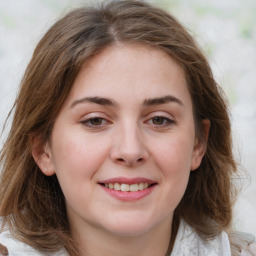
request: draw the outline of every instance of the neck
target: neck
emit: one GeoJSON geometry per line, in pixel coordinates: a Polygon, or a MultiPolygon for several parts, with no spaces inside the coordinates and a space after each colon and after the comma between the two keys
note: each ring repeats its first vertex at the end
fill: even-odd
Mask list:
{"type": "Polygon", "coordinates": [[[73,235],[79,246],[79,256],[111,256],[109,255],[129,256],[137,255],[144,256],[166,256],[167,254],[171,237],[171,223],[170,219],[164,221],[159,225],[153,229],[144,233],[141,235],[124,236],[117,234],[110,233],[104,230],[94,226],[90,225],[83,226],[83,229],[74,229],[74,225],[72,230],[73,235]]]}

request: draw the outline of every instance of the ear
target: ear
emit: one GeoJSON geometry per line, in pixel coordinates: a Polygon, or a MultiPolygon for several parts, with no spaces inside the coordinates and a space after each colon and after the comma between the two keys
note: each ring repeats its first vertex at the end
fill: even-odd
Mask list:
{"type": "Polygon", "coordinates": [[[191,168],[190,166],[191,171],[196,170],[200,165],[204,155],[206,151],[208,138],[209,134],[210,126],[210,120],[208,119],[203,119],[201,122],[201,126],[203,133],[203,139],[199,139],[198,137],[195,138],[195,142],[193,152],[191,164],[191,168]]]}
{"type": "Polygon", "coordinates": [[[49,142],[43,143],[40,137],[41,136],[33,136],[30,141],[32,154],[33,157],[38,166],[41,170],[46,176],[51,176],[55,174],[55,170],[54,166],[51,152],[49,142]]]}

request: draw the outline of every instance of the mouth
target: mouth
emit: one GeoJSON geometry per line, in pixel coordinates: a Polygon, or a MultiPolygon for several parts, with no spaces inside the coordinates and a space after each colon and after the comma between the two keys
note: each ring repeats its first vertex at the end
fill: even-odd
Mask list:
{"type": "Polygon", "coordinates": [[[120,191],[125,192],[135,192],[142,191],[151,187],[157,184],[155,183],[150,184],[146,182],[135,183],[131,184],[124,183],[120,183],[114,182],[116,183],[98,183],[101,185],[112,190],[120,191]]]}
{"type": "Polygon", "coordinates": [[[158,183],[152,180],[147,179],[143,178],[131,178],[133,179],[120,177],[119,178],[115,178],[107,180],[102,181],[98,183],[103,189],[106,193],[112,197],[121,201],[127,202],[136,201],[140,200],[150,195],[155,189],[158,183]]]}
{"type": "Polygon", "coordinates": [[[154,189],[158,184],[157,182],[149,179],[143,178],[134,178],[116,177],[118,178],[114,178],[98,182],[98,183],[109,195],[114,197],[119,200],[124,201],[132,201],[139,200],[151,194],[154,189]]]}

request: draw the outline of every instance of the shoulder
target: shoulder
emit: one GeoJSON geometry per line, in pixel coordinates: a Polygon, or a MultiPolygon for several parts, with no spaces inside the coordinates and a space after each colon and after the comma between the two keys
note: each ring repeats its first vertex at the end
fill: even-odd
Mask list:
{"type": "Polygon", "coordinates": [[[215,256],[220,256],[218,255],[227,256],[231,256],[230,244],[229,241],[228,236],[224,231],[217,236],[211,239],[203,239],[197,235],[194,229],[182,220],[180,225],[171,256],[196,256],[200,255],[215,256]]]}
{"type": "Polygon", "coordinates": [[[217,236],[211,239],[204,239],[198,236],[194,229],[182,220],[180,225],[171,256],[196,256],[200,255],[215,256],[220,256],[218,255],[227,256],[256,256],[255,249],[255,245],[254,241],[253,236],[243,233],[227,233],[223,231],[217,236]]]}
{"type": "Polygon", "coordinates": [[[13,255],[19,255],[23,256],[28,255],[33,255],[37,256],[41,255],[41,254],[37,252],[32,248],[25,244],[19,241],[12,237],[8,230],[4,230],[4,231],[0,233],[0,242],[3,254],[4,255],[12,256],[13,255]],[[8,254],[5,253],[7,252],[8,254]]]}
{"type": "Polygon", "coordinates": [[[68,255],[64,250],[60,252],[52,254],[53,253],[47,254],[48,253],[45,254],[38,251],[31,247],[26,244],[19,241],[12,236],[8,229],[5,228],[1,231],[0,236],[0,255],[7,256],[34,256],[50,256],[48,255],[55,256],[68,256],[68,255]]]}
{"type": "Polygon", "coordinates": [[[229,232],[228,234],[231,246],[232,256],[256,256],[256,246],[255,237],[252,235],[247,233],[241,232],[229,232]]]}

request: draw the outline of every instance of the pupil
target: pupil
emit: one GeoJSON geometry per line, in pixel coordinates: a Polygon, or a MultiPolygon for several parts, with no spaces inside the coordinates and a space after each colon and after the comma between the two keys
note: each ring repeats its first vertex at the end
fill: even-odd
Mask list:
{"type": "Polygon", "coordinates": [[[153,123],[159,125],[159,124],[163,124],[163,118],[161,117],[156,117],[153,119],[153,123]]]}
{"type": "Polygon", "coordinates": [[[102,121],[102,119],[100,118],[95,118],[91,120],[91,124],[94,125],[101,125],[102,121]]]}

